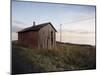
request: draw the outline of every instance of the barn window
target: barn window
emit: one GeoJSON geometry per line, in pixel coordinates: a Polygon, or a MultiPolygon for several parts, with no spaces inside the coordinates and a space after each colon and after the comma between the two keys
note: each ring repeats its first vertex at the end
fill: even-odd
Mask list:
{"type": "Polygon", "coordinates": [[[51,44],[53,44],[53,31],[51,31],[51,44]]]}

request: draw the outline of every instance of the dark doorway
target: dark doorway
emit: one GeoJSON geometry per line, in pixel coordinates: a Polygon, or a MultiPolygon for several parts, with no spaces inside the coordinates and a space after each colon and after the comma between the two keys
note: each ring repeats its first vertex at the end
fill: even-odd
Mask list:
{"type": "Polygon", "coordinates": [[[51,31],[51,45],[53,45],[53,31],[51,31]]]}

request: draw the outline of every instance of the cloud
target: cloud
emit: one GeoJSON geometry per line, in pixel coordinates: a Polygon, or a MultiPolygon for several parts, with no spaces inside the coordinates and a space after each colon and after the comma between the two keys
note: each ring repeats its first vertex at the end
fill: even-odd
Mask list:
{"type": "Polygon", "coordinates": [[[94,31],[90,31],[80,30],[62,30],[62,32],[67,32],[77,34],[94,34],[95,32],[94,31]]]}
{"type": "Polygon", "coordinates": [[[17,20],[12,20],[12,26],[18,26],[16,27],[24,28],[28,26],[29,25],[25,23],[25,22],[17,20]]]}
{"type": "Polygon", "coordinates": [[[19,24],[26,25],[24,22],[16,20],[12,21],[17,24],[19,24]]]}
{"type": "MultiPolygon", "coordinates": [[[[87,32],[89,33],[85,32],[86,33],[82,32],[80,33],[72,32],[62,32],[62,42],[67,42],[81,44],[88,44],[95,45],[95,33],[91,33],[87,32]]],[[[60,39],[60,33],[58,33],[60,32],[56,33],[56,40],[59,41],[60,39]]]]}
{"type": "Polygon", "coordinates": [[[18,34],[14,32],[12,32],[12,40],[18,40],[18,34]]]}
{"type": "Polygon", "coordinates": [[[23,29],[17,26],[13,26],[12,24],[12,32],[17,32],[21,30],[23,29]]]}
{"type": "MultiPolygon", "coordinates": [[[[67,24],[62,24],[62,31],[63,31],[66,32],[64,31],[68,32],[81,33],[94,33],[95,31],[95,19],[94,18],[92,19],[86,20],[73,23],[67,24]]],[[[60,30],[59,28],[58,31],[60,30]]]]}

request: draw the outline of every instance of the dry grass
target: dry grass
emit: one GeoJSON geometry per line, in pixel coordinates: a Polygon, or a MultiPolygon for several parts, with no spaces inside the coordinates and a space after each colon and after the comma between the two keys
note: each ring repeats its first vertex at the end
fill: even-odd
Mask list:
{"type": "Polygon", "coordinates": [[[26,73],[41,72],[45,72],[62,71],[67,71],[78,70],[82,70],[95,69],[96,67],[96,52],[95,47],[86,45],[82,45],[62,44],[57,43],[57,48],[53,49],[33,49],[27,48],[17,45],[16,44],[12,45],[12,50],[13,64],[12,62],[13,66],[12,65],[13,69],[13,72],[16,73],[26,73]],[[18,69],[19,68],[21,67],[21,70],[19,71],[16,70],[16,64],[18,69]],[[23,65],[23,66],[19,66],[19,65],[23,65]],[[24,71],[23,69],[24,67],[24,71]],[[24,65],[23,64],[24,62],[24,65]]]}

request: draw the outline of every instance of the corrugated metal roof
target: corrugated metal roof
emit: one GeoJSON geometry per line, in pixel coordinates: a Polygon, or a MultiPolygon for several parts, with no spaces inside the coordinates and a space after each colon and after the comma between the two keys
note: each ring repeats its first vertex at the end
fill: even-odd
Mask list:
{"type": "Polygon", "coordinates": [[[45,23],[34,26],[29,27],[22,30],[17,33],[19,33],[31,31],[37,31],[41,29],[43,27],[49,24],[51,25],[53,29],[57,32],[57,31],[54,27],[50,22],[46,22],[48,23],[45,23]]]}

